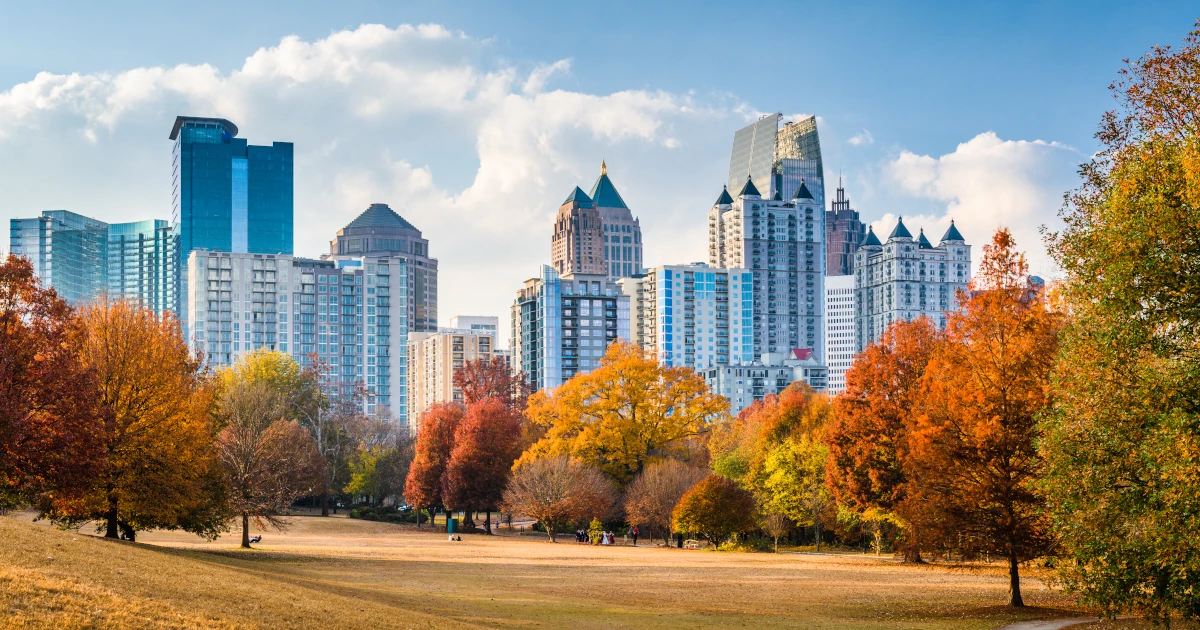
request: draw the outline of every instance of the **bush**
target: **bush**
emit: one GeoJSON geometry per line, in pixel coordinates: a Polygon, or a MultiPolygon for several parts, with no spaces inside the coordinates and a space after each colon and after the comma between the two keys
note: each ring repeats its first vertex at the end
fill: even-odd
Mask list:
{"type": "Polygon", "coordinates": [[[675,531],[697,533],[717,548],[733,534],[756,529],[756,503],[751,495],[724,477],[712,475],[697,484],[681,498],[673,513],[675,531]]]}

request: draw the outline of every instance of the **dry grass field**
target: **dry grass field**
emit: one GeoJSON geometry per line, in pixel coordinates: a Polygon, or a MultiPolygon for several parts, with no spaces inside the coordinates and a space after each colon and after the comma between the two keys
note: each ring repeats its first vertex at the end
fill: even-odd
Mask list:
{"type": "Polygon", "coordinates": [[[999,567],[913,567],[862,556],[696,552],[643,547],[595,547],[568,542],[551,544],[535,538],[464,536],[462,542],[448,542],[445,535],[401,526],[337,518],[297,517],[288,533],[264,532],[264,542],[252,551],[239,550],[234,534],[211,543],[186,534],[150,532],[139,537],[139,544],[111,541],[31,523],[27,514],[0,518],[0,627],[32,628],[290,628],[294,627],[385,628],[468,627],[677,628],[725,627],[774,628],[995,628],[1017,619],[1071,616],[1071,602],[1032,576],[1024,582],[1028,610],[1016,615],[1004,607],[1006,577],[999,567]]]}

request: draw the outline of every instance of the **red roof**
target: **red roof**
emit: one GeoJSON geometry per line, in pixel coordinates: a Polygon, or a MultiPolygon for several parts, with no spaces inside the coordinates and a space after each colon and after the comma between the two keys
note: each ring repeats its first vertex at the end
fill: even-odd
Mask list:
{"type": "Polygon", "coordinates": [[[806,360],[813,356],[813,349],[807,348],[795,348],[790,351],[791,358],[801,360],[806,360]]]}

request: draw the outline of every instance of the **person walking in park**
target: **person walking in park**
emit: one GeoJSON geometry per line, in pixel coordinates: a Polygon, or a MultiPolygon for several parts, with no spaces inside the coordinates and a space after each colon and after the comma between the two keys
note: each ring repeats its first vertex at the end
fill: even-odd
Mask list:
{"type": "Polygon", "coordinates": [[[637,539],[640,533],[638,527],[634,525],[630,527],[629,532],[630,538],[631,536],[633,546],[637,546],[637,539]]]}

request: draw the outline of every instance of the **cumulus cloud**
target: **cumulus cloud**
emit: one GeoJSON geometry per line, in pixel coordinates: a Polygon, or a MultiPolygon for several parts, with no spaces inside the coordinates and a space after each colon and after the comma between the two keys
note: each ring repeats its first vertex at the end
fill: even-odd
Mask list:
{"type": "MultiPolygon", "coordinates": [[[[936,244],[953,219],[968,242],[974,246],[973,261],[978,263],[980,247],[988,242],[996,229],[1002,225],[1011,229],[1019,246],[1026,251],[1033,273],[1054,274],[1053,264],[1046,253],[1039,228],[1044,225],[1055,226],[1064,191],[1072,186],[1074,170],[1082,156],[1074,149],[1055,142],[1002,140],[994,132],[986,132],[958,145],[954,152],[936,157],[904,151],[885,165],[884,173],[891,185],[904,194],[945,205],[942,210],[904,217],[905,223],[915,235],[919,228],[925,228],[928,238],[936,244]]],[[[889,213],[871,225],[882,240],[896,225],[897,215],[889,213]]]]}
{"type": "Polygon", "coordinates": [[[871,145],[874,141],[873,137],[869,131],[864,128],[862,131],[848,139],[848,142],[852,145],[856,146],[863,145],[871,145]]]}
{"type": "Polygon", "coordinates": [[[46,208],[64,208],[113,222],[170,217],[170,143],[165,136],[176,115],[220,116],[234,121],[250,143],[295,142],[296,254],[312,257],[327,251],[331,236],[373,202],[386,202],[424,232],[440,262],[439,309],[443,320],[460,313],[500,315],[504,321],[515,290],[549,260],[550,220],[572,185],[591,188],[602,157],[608,160],[610,174],[643,223],[649,265],[703,259],[705,250],[705,212],[722,183],[730,129],[741,117],[742,104],[697,102],[694,95],[642,90],[597,94],[547,88],[553,77],[570,71],[570,60],[557,60],[524,72],[493,59],[488,42],[437,25],[363,26],[309,42],[293,35],[251,53],[239,69],[223,70],[207,64],[133,68],[117,73],[77,74],[41,73],[0,93],[0,165],[17,185],[5,189],[4,218],[34,215],[46,208]]]}

